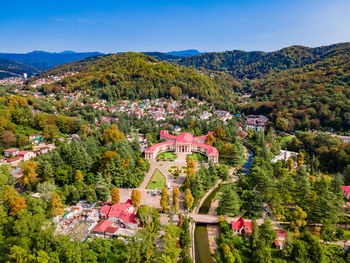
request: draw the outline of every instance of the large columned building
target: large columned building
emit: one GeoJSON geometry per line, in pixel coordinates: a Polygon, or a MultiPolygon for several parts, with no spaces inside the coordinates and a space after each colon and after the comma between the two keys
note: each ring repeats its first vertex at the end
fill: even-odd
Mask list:
{"type": "Polygon", "coordinates": [[[207,156],[209,161],[216,163],[218,163],[218,159],[219,153],[217,149],[209,145],[205,144],[206,137],[210,134],[203,136],[197,137],[193,137],[193,134],[189,133],[182,133],[178,136],[173,135],[169,134],[167,130],[162,130],[160,133],[160,138],[166,140],[166,141],[151,146],[147,148],[145,152],[145,156],[147,160],[155,160],[158,154],[169,151],[173,151],[176,153],[181,153],[190,154],[193,152],[201,153],[207,156]]]}

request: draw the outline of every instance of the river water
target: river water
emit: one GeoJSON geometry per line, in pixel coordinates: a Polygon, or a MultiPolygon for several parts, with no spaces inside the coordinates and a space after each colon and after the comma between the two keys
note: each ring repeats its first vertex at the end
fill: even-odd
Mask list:
{"type": "MultiPolygon", "coordinates": [[[[211,263],[213,262],[210,249],[209,244],[207,229],[207,224],[196,224],[194,235],[195,255],[195,263],[211,263]]],[[[221,187],[220,185],[216,188],[207,196],[199,210],[199,214],[207,214],[211,206],[212,199],[214,198],[217,192],[221,187]]],[[[253,152],[251,152],[248,158],[243,166],[244,170],[243,171],[244,174],[248,174],[252,162],[253,156],[253,152]]]]}

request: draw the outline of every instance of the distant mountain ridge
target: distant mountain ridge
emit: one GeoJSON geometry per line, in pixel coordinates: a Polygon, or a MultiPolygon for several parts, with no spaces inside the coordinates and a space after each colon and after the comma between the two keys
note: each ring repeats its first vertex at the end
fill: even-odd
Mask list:
{"type": "Polygon", "coordinates": [[[193,49],[191,49],[187,50],[175,51],[167,52],[167,54],[177,56],[183,57],[194,56],[202,54],[202,53],[197,50],[193,49]]]}
{"type": "Polygon", "coordinates": [[[67,51],[56,53],[47,52],[43,51],[33,51],[31,52],[22,54],[20,53],[0,53],[0,58],[5,59],[16,61],[31,66],[35,67],[39,71],[46,70],[54,67],[58,65],[67,63],[93,56],[100,55],[106,55],[99,52],[81,52],[67,51]]]}
{"type": "Polygon", "coordinates": [[[267,74],[280,72],[284,70],[303,67],[303,66],[314,63],[335,55],[338,53],[345,53],[349,51],[350,43],[341,43],[332,45],[313,48],[298,45],[285,48],[273,52],[253,51],[249,52],[240,50],[236,50],[221,52],[213,52],[182,58],[176,62],[181,65],[214,71],[220,71],[225,72],[239,79],[251,79],[260,78],[266,76],[267,74]]]}

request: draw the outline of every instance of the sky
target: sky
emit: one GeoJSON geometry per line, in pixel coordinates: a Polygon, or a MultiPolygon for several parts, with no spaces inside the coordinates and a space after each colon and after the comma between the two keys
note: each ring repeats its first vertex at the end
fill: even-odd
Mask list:
{"type": "Polygon", "coordinates": [[[350,41],[350,0],[230,0],[203,0],[199,1],[185,0],[128,0],[124,1],[116,0],[0,0],[0,52],[19,53],[41,50],[55,52],[70,50],[79,52],[88,51],[97,51],[108,53],[131,51],[166,51],[196,49],[203,52],[233,50],[237,49],[250,51],[255,50],[272,51],[293,45],[301,45],[313,47],[350,41]]]}

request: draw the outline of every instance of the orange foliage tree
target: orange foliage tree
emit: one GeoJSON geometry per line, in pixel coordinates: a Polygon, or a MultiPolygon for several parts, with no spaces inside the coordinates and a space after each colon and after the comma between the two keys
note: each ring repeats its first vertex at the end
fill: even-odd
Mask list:
{"type": "Polygon", "coordinates": [[[61,198],[58,194],[54,192],[51,197],[50,207],[50,211],[53,216],[55,216],[59,215],[63,213],[63,206],[61,198]]]}
{"type": "Polygon", "coordinates": [[[133,189],[131,196],[131,200],[132,204],[136,207],[138,207],[141,201],[141,193],[140,191],[135,189],[134,191],[133,189]]]}
{"type": "Polygon", "coordinates": [[[112,200],[112,204],[118,204],[120,201],[120,192],[118,188],[112,188],[110,192],[110,193],[112,200]]]}

